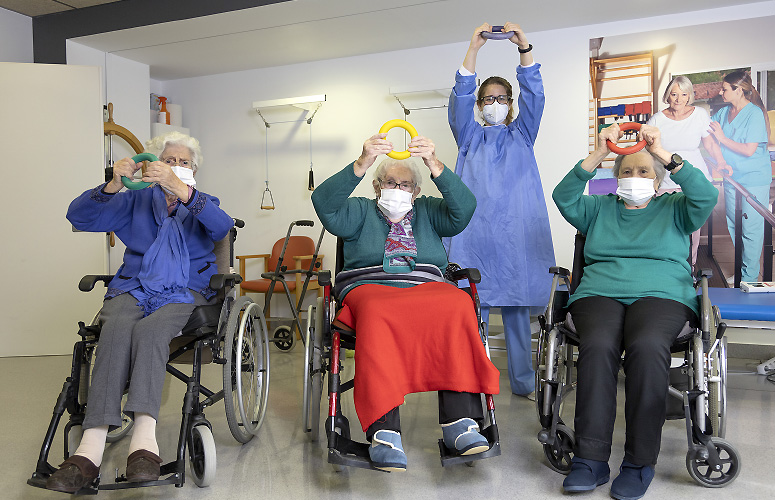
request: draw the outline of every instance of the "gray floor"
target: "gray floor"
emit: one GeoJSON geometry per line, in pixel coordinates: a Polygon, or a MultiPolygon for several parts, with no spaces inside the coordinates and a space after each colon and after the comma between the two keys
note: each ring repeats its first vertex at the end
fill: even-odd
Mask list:
{"type": "MultiPolygon", "coordinates": [[[[539,429],[533,402],[503,392],[495,398],[503,455],[478,462],[475,467],[458,466],[441,468],[436,441],[441,436],[436,420],[436,394],[409,395],[401,413],[409,465],[407,473],[388,474],[354,468],[337,474],[326,461],[322,443],[310,443],[301,431],[301,380],[303,353],[298,348],[290,353],[272,352],[270,404],[260,435],[242,447],[230,436],[221,402],[206,412],[213,425],[217,449],[217,477],[212,487],[199,489],[189,480],[181,489],[169,486],[99,493],[101,498],[146,498],[303,499],[398,498],[411,500],[473,498],[560,498],[562,477],[546,466],[542,450],[535,436],[539,429]]],[[[772,458],[775,447],[775,385],[752,373],[754,361],[731,360],[729,422],[727,438],[739,451],[743,459],[741,477],[722,490],[709,490],[694,483],[685,467],[686,444],[683,420],[666,423],[657,475],[647,495],[648,499],[692,499],[709,498],[742,499],[775,497],[772,458]]],[[[64,498],[63,494],[33,488],[24,484],[33,470],[51,410],[70,362],[68,357],[0,358],[1,393],[4,409],[0,423],[0,440],[3,444],[3,474],[0,484],[0,499],[64,498]]],[[[177,438],[183,385],[176,381],[165,389],[161,420],[158,429],[162,458],[171,459],[177,438]]],[[[102,475],[111,476],[114,467],[124,468],[128,443],[128,438],[107,448],[102,475]]],[[[623,452],[623,398],[620,391],[619,413],[611,468],[617,468],[623,452]]],[[[220,367],[210,366],[205,375],[212,389],[220,389],[220,367]]],[[[608,484],[591,493],[576,496],[585,500],[609,498],[608,484]]],[[[363,437],[349,399],[344,401],[344,409],[354,422],[353,435],[363,437]]],[[[62,445],[58,440],[52,450],[51,462],[58,465],[62,445]]],[[[505,373],[501,378],[501,390],[509,388],[505,373]]],[[[566,414],[573,415],[570,404],[566,414]]]]}

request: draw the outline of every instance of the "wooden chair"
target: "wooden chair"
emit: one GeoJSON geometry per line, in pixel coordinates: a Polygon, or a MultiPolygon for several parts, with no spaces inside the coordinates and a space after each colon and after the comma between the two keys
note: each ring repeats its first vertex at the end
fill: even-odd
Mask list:
{"type": "MultiPolygon", "coordinates": [[[[246,262],[251,259],[263,259],[263,273],[276,271],[285,238],[276,241],[273,246],[271,254],[260,254],[236,256],[239,262],[239,274],[244,278],[240,286],[240,296],[247,292],[268,293],[273,280],[264,278],[254,279],[246,279],[246,262]]],[[[308,270],[315,251],[315,242],[308,236],[290,236],[281,266],[287,266],[288,270],[301,269],[308,270]]],[[[286,281],[289,291],[295,295],[295,303],[291,307],[298,308],[305,277],[303,273],[294,273],[294,280],[286,281]]],[[[307,290],[317,290],[318,296],[322,295],[323,289],[318,285],[317,276],[313,276],[308,285],[307,290]]],[[[283,285],[276,281],[272,293],[278,293],[284,295],[283,285]]],[[[268,305],[264,312],[266,319],[270,317],[270,309],[268,305]]],[[[324,255],[320,254],[317,258],[321,268],[324,255]]]]}

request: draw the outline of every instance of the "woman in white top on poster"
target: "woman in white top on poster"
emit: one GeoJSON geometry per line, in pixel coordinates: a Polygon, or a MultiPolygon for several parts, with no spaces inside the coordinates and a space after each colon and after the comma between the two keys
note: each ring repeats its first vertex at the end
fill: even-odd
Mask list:
{"type": "MultiPolygon", "coordinates": [[[[661,100],[669,107],[652,116],[646,124],[660,128],[663,146],[669,151],[673,151],[704,173],[708,180],[712,180],[709,169],[699,149],[700,143],[707,150],[717,163],[717,168],[732,171],[724,160],[720,148],[710,132],[710,118],[708,112],[703,108],[692,105],[694,101],[694,89],[691,81],[686,76],[676,76],[669,83],[661,100]]],[[[682,190],[668,175],[659,186],[658,194],[682,190]]],[[[700,236],[700,229],[691,234],[691,261],[693,267],[696,262],[700,236]]]]}

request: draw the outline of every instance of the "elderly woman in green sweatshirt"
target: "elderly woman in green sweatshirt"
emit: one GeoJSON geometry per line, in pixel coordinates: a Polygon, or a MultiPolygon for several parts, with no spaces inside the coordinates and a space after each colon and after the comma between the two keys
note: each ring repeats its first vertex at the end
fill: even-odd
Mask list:
{"type": "Polygon", "coordinates": [[[716,203],[718,192],[698,169],[662,148],[659,129],[643,125],[638,138],[646,141],[646,150],[616,159],[613,173],[619,184],[615,195],[583,195],[586,183],[594,177],[596,168],[609,153],[608,139],[615,143],[623,135],[617,124],[600,131],[597,149],[572,169],[553,191],[553,198],[564,218],[586,236],[584,275],[569,302],[569,310],[580,339],[575,424],[576,443],[571,471],[562,484],[566,493],[592,490],[609,481],[609,461],[616,408],[617,375],[624,350],[626,439],[624,460],[611,487],[611,497],[618,499],[637,499],[644,495],[654,475],[665,416],[671,345],[686,322],[697,324],[698,304],[689,265],[689,235],[704,224],[716,203]],[[667,170],[683,191],[655,197],[655,192],[667,170]]]}
{"type": "Polygon", "coordinates": [[[324,182],[313,193],[312,200],[321,222],[328,231],[343,239],[343,271],[373,266],[381,267],[385,273],[396,275],[396,280],[379,284],[363,281],[347,292],[337,320],[357,330],[356,369],[354,397],[356,411],[371,446],[369,452],[373,465],[384,470],[406,470],[406,458],[401,441],[399,409],[406,393],[439,390],[439,421],[446,447],[461,455],[471,455],[489,450],[489,441],[480,433],[477,422],[484,417],[479,393],[498,394],[499,373],[486,355],[469,295],[448,282],[437,281],[411,285],[402,276],[412,272],[417,264],[431,264],[443,271],[449,263],[440,237],[457,235],[466,227],[476,207],[476,199],[464,183],[437,158],[433,141],[417,135],[408,145],[410,155],[423,161],[443,198],[419,195],[422,178],[413,158],[405,160],[386,159],[376,167],[372,182],[375,198],[350,196],[379,155],[391,152],[393,147],[383,132],[366,140],[360,157],[324,182]]]}

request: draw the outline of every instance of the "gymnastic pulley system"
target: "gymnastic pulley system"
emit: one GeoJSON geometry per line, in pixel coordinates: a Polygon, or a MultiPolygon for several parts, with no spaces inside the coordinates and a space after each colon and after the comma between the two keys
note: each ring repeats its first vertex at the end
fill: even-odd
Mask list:
{"type": "Polygon", "coordinates": [[[268,137],[271,125],[286,123],[298,123],[304,120],[309,126],[309,172],[307,190],[314,191],[314,179],[312,145],[312,121],[325,100],[325,94],[302,97],[272,100],[266,101],[257,101],[253,103],[253,107],[265,125],[265,188],[262,195],[260,206],[261,210],[275,210],[275,204],[269,184],[269,144],[268,137]],[[276,108],[282,106],[290,106],[306,111],[299,119],[272,122],[268,121],[261,112],[261,109],[270,108],[276,108]]]}

